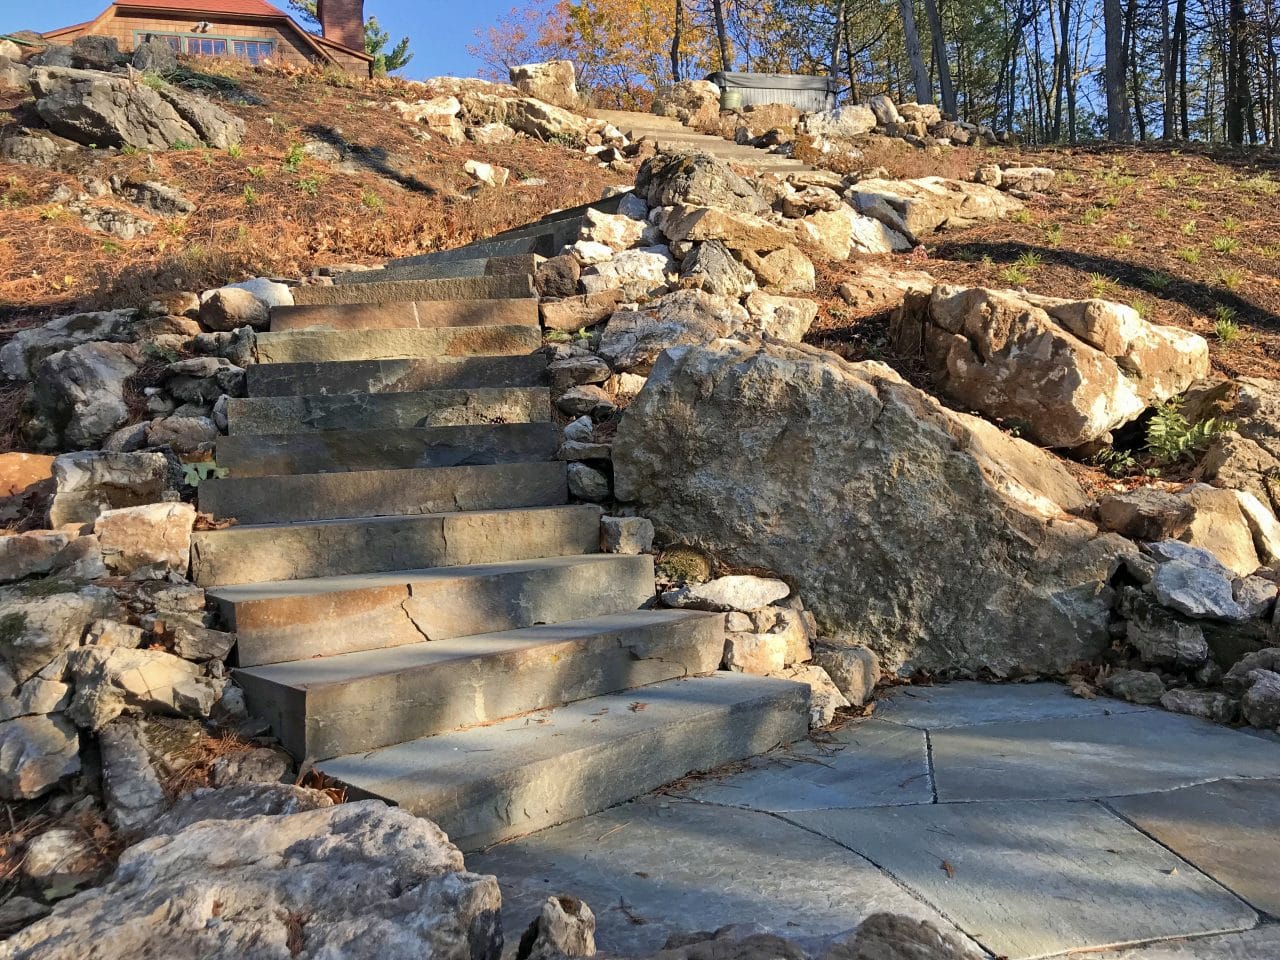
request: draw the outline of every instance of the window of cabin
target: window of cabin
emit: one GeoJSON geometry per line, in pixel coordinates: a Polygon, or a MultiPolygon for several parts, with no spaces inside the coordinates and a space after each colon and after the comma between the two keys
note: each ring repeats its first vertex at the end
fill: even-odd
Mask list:
{"type": "Polygon", "coordinates": [[[236,40],[232,44],[232,52],[235,57],[245,59],[255,65],[272,56],[274,48],[274,43],[270,41],[236,40]]]}
{"type": "Polygon", "coordinates": [[[227,41],[221,38],[199,37],[185,37],[186,52],[191,55],[212,56],[225,56],[227,52],[227,41]]]}
{"type": "Polygon", "coordinates": [[[176,34],[165,34],[148,32],[135,34],[135,43],[153,40],[158,40],[167,43],[174,51],[181,51],[182,47],[181,42],[181,37],[176,34]]]}

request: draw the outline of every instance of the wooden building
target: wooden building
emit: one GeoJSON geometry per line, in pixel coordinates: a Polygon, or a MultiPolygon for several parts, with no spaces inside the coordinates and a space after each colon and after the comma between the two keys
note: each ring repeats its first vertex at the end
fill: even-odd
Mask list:
{"type": "Polygon", "coordinates": [[[322,35],[309,34],[287,14],[264,0],[116,0],[93,20],[44,34],[44,38],[66,44],[83,35],[114,36],[122,51],[132,51],[137,44],[149,38],[162,38],[182,54],[240,58],[255,63],[268,59],[280,63],[335,65],[356,76],[369,76],[372,60],[363,47],[363,0],[320,0],[318,9],[322,35]]]}

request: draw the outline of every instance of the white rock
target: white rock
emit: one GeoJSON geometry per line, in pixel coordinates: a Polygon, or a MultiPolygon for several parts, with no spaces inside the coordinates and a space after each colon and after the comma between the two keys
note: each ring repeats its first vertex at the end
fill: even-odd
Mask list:
{"type": "Polygon", "coordinates": [[[731,575],[700,584],[686,585],[663,594],[662,599],[668,606],[724,612],[733,611],[751,612],[760,609],[785,598],[791,593],[789,586],[784,581],[748,575],[731,575]]]}

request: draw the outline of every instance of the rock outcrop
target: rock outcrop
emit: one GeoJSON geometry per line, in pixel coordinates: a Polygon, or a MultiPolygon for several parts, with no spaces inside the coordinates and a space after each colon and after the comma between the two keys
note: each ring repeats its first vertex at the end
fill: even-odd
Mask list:
{"type": "Polygon", "coordinates": [[[615,485],[619,499],[631,502],[665,534],[709,551],[729,566],[771,569],[797,589],[827,637],[852,637],[873,649],[890,669],[905,666],[955,672],[1057,672],[1106,648],[1112,596],[1106,583],[1113,560],[1134,547],[1077,516],[1088,509],[1087,498],[1065,469],[1049,455],[977,418],[947,410],[879,363],[850,364],[819,350],[720,341],[704,347],[676,348],[659,357],[644,389],[627,409],[614,444],[615,485]]]}

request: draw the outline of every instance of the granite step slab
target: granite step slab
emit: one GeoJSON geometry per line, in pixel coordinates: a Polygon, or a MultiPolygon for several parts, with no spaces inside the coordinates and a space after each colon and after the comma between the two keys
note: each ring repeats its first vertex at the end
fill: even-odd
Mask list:
{"type": "Polygon", "coordinates": [[[428,329],[444,327],[487,326],[538,326],[537,300],[527,299],[403,301],[364,304],[346,304],[274,307],[271,311],[270,328],[272,332],[307,330],[428,329]]]}
{"type": "Polygon", "coordinates": [[[742,759],[804,736],[808,728],[808,686],[784,680],[740,674],[718,673],[711,676],[666,681],[639,689],[580,701],[538,715],[419,739],[374,751],[335,758],[318,765],[325,774],[347,785],[350,795],[382,798],[439,824],[462,849],[468,851],[601,811],[695,772],[742,759]]]}
{"type": "Polygon", "coordinates": [[[549,422],[533,422],[390,429],[329,430],[276,434],[249,434],[219,437],[216,443],[216,462],[232,478],[258,477],[357,471],[450,467],[554,460],[563,438],[559,426],[549,422]]]}
{"type": "Polygon", "coordinates": [[[198,502],[201,511],[222,519],[233,519],[240,523],[284,523],[315,520],[343,519],[559,505],[568,501],[565,463],[559,462],[522,462],[454,467],[357,471],[282,476],[231,478],[206,481],[199,485],[198,502]]]}
{"type": "Polygon", "coordinates": [[[561,623],[605,614],[633,611],[654,601],[653,562],[650,556],[584,555],[440,568],[360,574],[224,586],[208,591],[237,635],[237,658],[239,666],[252,666],[524,628],[541,623],[561,623]]]}
{"type": "Polygon", "coordinates": [[[386,267],[379,270],[355,271],[339,275],[334,279],[335,284],[363,283],[410,279],[441,279],[482,276],[529,275],[534,273],[541,258],[532,253],[518,255],[481,257],[426,265],[395,267],[386,267]]]}
{"type": "Polygon", "coordinates": [[[526,275],[508,274],[493,276],[374,282],[347,284],[304,285],[293,288],[294,305],[349,304],[365,304],[389,301],[470,300],[484,300],[533,297],[534,293],[532,278],[526,275]]]}
{"type": "Polygon", "coordinates": [[[542,354],[505,356],[440,357],[411,359],[251,364],[246,369],[247,394],[251,397],[407,392],[435,389],[463,389],[481,387],[530,387],[547,384],[547,357],[542,354]]]}
{"type": "Polygon", "coordinates": [[[315,431],[341,431],[386,429],[401,430],[464,425],[545,422],[552,420],[549,391],[544,387],[520,387],[516,388],[480,388],[391,393],[272,397],[231,398],[227,404],[228,435],[297,433],[315,431]]]}
{"type": "Polygon", "coordinates": [[[459,566],[594,553],[599,550],[601,508],[592,504],[561,506],[300,522],[285,524],[241,524],[223,529],[194,532],[192,542],[192,580],[203,587],[326,577],[349,574],[459,566]]]}
{"type": "Polygon", "coordinates": [[[540,329],[524,325],[449,327],[418,329],[378,329],[366,330],[265,332],[256,336],[257,361],[261,364],[412,359],[437,359],[443,357],[506,356],[532,354],[542,346],[540,329]]]}
{"type": "Polygon", "coordinates": [[[644,610],[480,635],[462,637],[242,669],[236,673],[252,714],[268,721],[286,749],[298,759],[320,759],[379,748],[675,678],[710,673],[718,669],[723,653],[723,616],[689,611],[644,610]]]}

